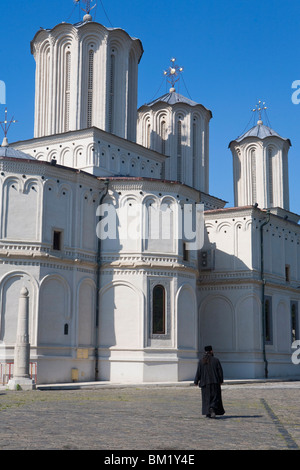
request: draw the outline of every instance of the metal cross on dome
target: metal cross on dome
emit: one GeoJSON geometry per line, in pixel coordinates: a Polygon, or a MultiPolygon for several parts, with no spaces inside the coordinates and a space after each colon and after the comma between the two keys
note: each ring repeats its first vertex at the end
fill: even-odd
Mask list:
{"type": "Polygon", "coordinates": [[[164,71],[164,75],[167,77],[167,81],[171,84],[171,90],[174,91],[174,86],[177,81],[178,81],[180,77],[179,74],[183,71],[183,67],[181,67],[175,64],[176,60],[176,58],[172,58],[171,61],[171,65],[168,69],[164,71]]]}
{"type": "MultiPolygon", "coordinates": [[[[93,6],[91,4],[96,0],[82,0],[83,2],[86,6],[86,8],[82,8],[83,11],[87,14],[89,14],[92,9],[96,6],[96,2],[93,6]]],[[[77,3],[80,3],[80,0],[74,0],[76,4],[77,3]]]]}
{"type": "Polygon", "coordinates": [[[252,109],[253,112],[257,112],[258,114],[258,122],[263,122],[261,121],[262,113],[263,111],[267,109],[267,107],[265,105],[266,103],[259,100],[254,109],[252,109]]]}
{"type": "Polygon", "coordinates": [[[0,124],[2,128],[4,133],[4,136],[6,139],[8,131],[12,123],[16,123],[18,121],[14,120],[14,117],[12,117],[10,121],[8,121],[7,114],[7,107],[5,110],[5,117],[4,121],[0,121],[0,124]]]}

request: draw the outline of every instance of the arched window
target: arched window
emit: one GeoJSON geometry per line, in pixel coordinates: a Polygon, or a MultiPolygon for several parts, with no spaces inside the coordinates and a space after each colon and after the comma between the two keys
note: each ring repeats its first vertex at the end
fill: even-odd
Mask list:
{"type": "Polygon", "coordinates": [[[251,152],[250,157],[251,157],[250,161],[251,167],[251,177],[252,195],[252,204],[254,204],[257,202],[257,198],[256,179],[256,154],[254,149],[252,149],[251,152]]]}
{"type": "Polygon", "coordinates": [[[152,315],[152,334],[165,334],[165,288],[161,285],[156,285],[153,289],[153,305],[152,310],[153,308],[152,315]]]}
{"type": "Polygon", "coordinates": [[[94,65],[94,51],[90,49],[89,53],[88,72],[88,90],[87,111],[87,127],[91,127],[92,125],[92,112],[93,92],[93,85],[94,65]]]}
{"type": "Polygon", "coordinates": [[[45,76],[44,97],[44,107],[45,111],[44,118],[44,135],[49,135],[50,133],[50,128],[49,130],[50,122],[49,110],[50,108],[49,104],[50,102],[50,72],[51,68],[50,48],[48,48],[45,57],[45,73],[44,78],[45,76]]]}
{"type": "Polygon", "coordinates": [[[269,148],[268,151],[268,156],[269,182],[268,189],[269,187],[269,206],[273,206],[274,201],[273,198],[273,158],[273,153],[271,148],[269,148]]]}
{"type": "Polygon", "coordinates": [[[164,156],[165,155],[166,149],[165,150],[166,138],[166,123],[167,122],[163,121],[161,123],[161,152],[164,156]]]}
{"type": "Polygon", "coordinates": [[[71,53],[67,51],[65,58],[65,111],[64,130],[65,132],[69,131],[69,125],[70,105],[70,87],[71,67],[71,53]]]}
{"type": "Polygon", "coordinates": [[[180,183],[182,180],[182,124],[180,118],[179,119],[177,123],[177,179],[180,183]]]}
{"type": "Polygon", "coordinates": [[[114,105],[115,85],[115,55],[111,53],[110,62],[110,74],[109,81],[110,79],[109,88],[109,97],[108,104],[109,102],[108,116],[109,128],[109,132],[112,133],[114,129],[113,123],[114,117],[114,105]]]}
{"type": "Polygon", "coordinates": [[[151,147],[151,126],[150,119],[147,119],[146,128],[146,139],[147,139],[146,143],[146,147],[149,148],[151,147]]]}
{"type": "Polygon", "coordinates": [[[194,188],[196,186],[197,178],[196,157],[197,159],[197,123],[195,117],[194,119],[193,125],[192,142],[192,168],[193,184],[194,188]]]}

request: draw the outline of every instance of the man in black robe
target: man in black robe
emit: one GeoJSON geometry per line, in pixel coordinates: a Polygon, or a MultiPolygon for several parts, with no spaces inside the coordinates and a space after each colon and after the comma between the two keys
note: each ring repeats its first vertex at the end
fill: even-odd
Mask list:
{"type": "Polygon", "coordinates": [[[198,385],[201,389],[202,401],[202,414],[210,418],[215,418],[216,415],[223,415],[225,412],[222,402],[221,389],[221,385],[223,382],[223,370],[220,362],[213,354],[212,346],[207,346],[204,348],[205,354],[199,361],[194,381],[194,385],[198,385]]]}

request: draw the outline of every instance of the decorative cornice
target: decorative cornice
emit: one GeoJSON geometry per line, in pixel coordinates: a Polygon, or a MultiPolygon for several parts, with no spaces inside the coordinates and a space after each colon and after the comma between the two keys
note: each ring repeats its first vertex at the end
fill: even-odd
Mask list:
{"type": "Polygon", "coordinates": [[[194,273],[190,273],[186,272],[176,269],[176,270],[172,269],[168,270],[161,268],[157,267],[141,269],[120,269],[114,268],[112,269],[108,267],[102,271],[104,275],[119,276],[127,275],[136,276],[147,276],[149,275],[154,276],[158,276],[159,279],[161,276],[175,278],[179,276],[187,279],[194,280],[195,278],[194,273]]]}
{"type": "Polygon", "coordinates": [[[182,272],[195,275],[194,276],[198,275],[198,271],[196,268],[177,262],[170,263],[162,261],[158,262],[154,261],[146,261],[141,259],[130,262],[130,261],[121,260],[103,263],[102,262],[101,269],[104,270],[119,270],[120,272],[124,270],[130,272],[128,271],[143,272],[141,271],[156,270],[171,271],[172,273],[177,272],[182,272]]]}

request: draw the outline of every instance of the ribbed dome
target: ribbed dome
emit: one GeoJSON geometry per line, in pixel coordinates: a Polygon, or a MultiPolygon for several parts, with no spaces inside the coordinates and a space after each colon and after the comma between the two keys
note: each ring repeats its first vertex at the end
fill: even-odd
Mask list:
{"type": "Polygon", "coordinates": [[[155,104],[155,103],[164,102],[173,105],[177,103],[185,103],[190,105],[191,106],[195,106],[199,103],[197,103],[189,99],[178,93],[174,92],[170,92],[156,99],[151,102],[146,104],[147,106],[151,106],[155,104]]]}
{"type": "Polygon", "coordinates": [[[290,140],[282,137],[276,132],[272,129],[262,124],[257,124],[257,125],[253,127],[241,136],[236,139],[235,140],[230,142],[229,146],[230,148],[231,143],[234,142],[240,142],[245,139],[249,137],[257,137],[258,139],[262,139],[262,140],[269,137],[274,137],[274,136],[286,141],[291,145],[291,144],[290,140]]]}
{"type": "Polygon", "coordinates": [[[183,103],[193,107],[198,106],[200,106],[207,110],[211,115],[211,111],[206,108],[198,103],[174,91],[172,91],[150,102],[145,104],[144,106],[148,106],[151,107],[156,104],[159,103],[165,103],[170,105],[174,105],[178,103],[183,103]]]}

